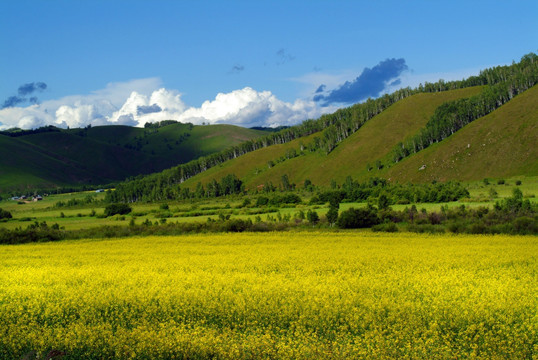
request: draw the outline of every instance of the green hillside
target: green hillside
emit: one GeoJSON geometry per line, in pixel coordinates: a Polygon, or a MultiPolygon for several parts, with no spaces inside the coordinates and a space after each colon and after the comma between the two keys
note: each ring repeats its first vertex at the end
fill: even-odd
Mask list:
{"type": "Polygon", "coordinates": [[[243,180],[247,188],[253,188],[269,181],[278,184],[283,174],[287,174],[292,182],[299,184],[309,178],[314,184],[328,186],[333,179],[341,183],[349,174],[355,178],[367,178],[375,175],[377,171],[367,171],[367,164],[374,166],[377,160],[389,154],[397,143],[414,134],[423,127],[438,106],[447,101],[471,96],[481,91],[481,86],[434,93],[421,93],[399,101],[367,122],[356,132],[340,143],[333,151],[326,155],[318,151],[303,151],[303,155],[277,162],[292,149],[299,153],[303,144],[307,149],[318,133],[280,145],[275,145],[252,152],[213,168],[186,181],[185,186],[192,186],[198,182],[207,183],[213,179],[219,179],[232,172],[243,180]],[[268,161],[274,161],[275,165],[269,168],[268,161]]]}
{"type": "Polygon", "coordinates": [[[4,189],[14,187],[22,189],[30,188],[40,184],[47,187],[55,184],[60,185],[65,185],[77,179],[89,179],[91,175],[84,170],[68,164],[70,170],[66,172],[66,164],[64,159],[47,154],[43,149],[36,146],[27,144],[15,138],[0,135],[0,148],[3,154],[0,160],[0,188],[4,189]]]}
{"type": "Polygon", "coordinates": [[[247,129],[230,125],[217,125],[195,126],[188,124],[176,123],[153,128],[137,128],[125,126],[106,126],[31,133],[14,137],[0,135],[0,149],[3,154],[11,154],[0,158],[0,189],[25,189],[39,187],[67,186],[81,184],[103,184],[124,179],[131,176],[156,172],[224,149],[228,147],[267,134],[263,131],[247,129]]]}
{"type": "Polygon", "coordinates": [[[207,184],[213,179],[218,180],[229,174],[234,174],[240,178],[248,189],[253,189],[268,182],[278,184],[285,173],[293,183],[302,184],[307,178],[317,185],[327,186],[334,180],[341,184],[347,176],[364,181],[371,177],[380,177],[399,182],[418,182],[456,180],[478,180],[487,177],[537,176],[538,171],[538,87],[535,86],[488,115],[469,124],[448,138],[394,164],[391,159],[394,147],[423,128],[437,107],[447,101],[471,96],[481,91],[481,86],[436,93],[423,93],[401,100],[370,120],[356,132],[343,141],[328,155],[318,151],[308,152],[308,146],[319,133],[279,145],[275,145],[249,153],[210,169],[186,181],[182,184],[193,189],[197,183],[207,184]],[[291,149],[300,154],[301,144],[305,149],[301,155],[287,159],[286,155],[291,149]],[[382,164],[381,170],[376,167],[377,160],[382,164]],[[270,161],[275,164],[269,167],[270,161]],[[419,170],[425,164],[425,169],[419,170]]]}
{"type": "Polygon", "coordinates": [[[382,173],[384,177],[405,181],[422,182],[434,180],[478,180],[488,177],[499,178],[519,175],[534,176],[538,175],[538,87],[534,86],[490,114],[471,123],[443,141],[407,158],[382,173]],[[424,165],[424,170],[418,170],[424,165]]]}

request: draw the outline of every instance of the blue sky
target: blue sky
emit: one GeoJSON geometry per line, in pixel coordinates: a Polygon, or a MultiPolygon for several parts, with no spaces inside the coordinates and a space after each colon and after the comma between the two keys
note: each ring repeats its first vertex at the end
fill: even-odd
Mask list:
{"type": "Polygon", "coordinates": [[[290,125],[402,86],[415,86],[424,81],[461,79],[487,67],[519,61],[523,54],[538,51],[538,1],[179,1],[95,0],[43,1],[0,1],[0,108],[0,128],[41,126],[49,124],[72,127],[116,123],[136,125],[168,118],[196,123],[230,123],[246,126],[290,125]]]}

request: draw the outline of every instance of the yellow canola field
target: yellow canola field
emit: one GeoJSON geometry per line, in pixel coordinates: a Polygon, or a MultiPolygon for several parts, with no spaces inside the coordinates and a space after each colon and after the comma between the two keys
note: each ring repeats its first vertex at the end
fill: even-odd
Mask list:
{"type": "Polygon", "coordinates": [[[293,232],[289,233],[221,234],[74,241],[7,246],[0,246],[0,359],[20,359],[32,350],[42,359],[51,349],[65,352],[63,359],[380,359],[388,358],[409,359],[538,359],[538,241],[537,237],[491,236],[462,236],[402,234],[293,232]]]}

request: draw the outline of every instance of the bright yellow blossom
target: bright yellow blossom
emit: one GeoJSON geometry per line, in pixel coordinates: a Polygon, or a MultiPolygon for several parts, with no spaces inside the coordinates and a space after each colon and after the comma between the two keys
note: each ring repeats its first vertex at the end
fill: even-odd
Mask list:
{"type": "Polygon", "coordinates": [[[42,358],[53,349],[68,353],[63,359],[210,359],[370,359],[374,358],[443,359],[451,358],[514,359],[537,357],[538,342],[538,238],[530,236],[461,236],[340,232],[336,233],[291,232],[285,233],[194,235],[170,237],[146,237],[104,240],[84,240],[0,247],[0,359],[19,359],[33,350],[42,358]]]}

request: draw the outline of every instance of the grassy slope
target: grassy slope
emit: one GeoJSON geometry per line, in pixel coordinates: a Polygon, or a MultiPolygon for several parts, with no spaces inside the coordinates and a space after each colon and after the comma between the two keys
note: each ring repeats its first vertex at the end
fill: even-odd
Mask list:
{"type": "Polygon", "coordinates": [[[0,146],[3,154],[8,154],[2,156],[0,162],[0,188],[9,187],[15,187],[19,189],[23,189],[40,185],[49,186],[54,184],[65,185],[76,179],[88,179],[92,176],[86,170],[71,165],[68,172],[65,171],[66,165],[65,161],[56,157],[50,155],[40,147],[20,141],[16,138],[11,138],[6,136],[0,135],[0,146]]]}
{"type": "Polygon", "coordinates": [[[122,180],[129,176],[154,172],[215,152],[249,139],[264,135],[266,132],[227,125],[190,126],[185,124],[173,124],[163,127],[152,133],[145,129],[122,126],[93,127],[84,131],[80,129],[35,134],[12,138],[0,134],[0,151],[11,156],[0,157],[0,189],[64,185],[79,183],[105,183],[116,180],[122,180]],[[143,145],[139,149],[125,147],[135,145],[138,141],[143,145]],[[191,134],[182,141],[178,139],[186,133],[191,134]],[[84,132],[84,136],[76,135],[84,132]]]}
{"type": "Polygon", "coordinates": [[[462,180],[477,180],[487,177],[500,178],[520,175],[529,176],[538,176],[538,87],[536,86],[515,98],[492,113],[471,123],[450,137],[402,161],[384,172],[384,176],[402,181],[415,181],[419,182],[430,181],[434,179],[441,180],[457,179],[462,180]],[[417,169],[426,164],[426,169],[421,171],[417,169]]]}
{"type": "Polygon", "coordinates": [[[236,145],[242,142],[268,134],[266,131],[253,130],[231,125],[208,125],[204,126],[194,126],[189,137],[178,145],[175,157],[179,158],[181,162],[186,162],[201,156],[205,156],[224,149],[230,146],[236,145]]]}
{"type": "Polygon", "coordinates": [[[116,179],[122,179],[138,172],[145,173],[159,170],[159,163],[156,164],[148,155],[116,145],[111,145],[88,138],[59,132],[51,132],[24,136],[21,140],[28,144],[32,144],[40,147],[53,156],[64,162],[66,166],[64,170],[70,171],[74,168],[80,168],[85,170],[92,174],[93,181],[104,181],[116,179]]]}
{"type": "Polygon", "coordinates": [[[425,125],[437,107],[447,101],[472,96],[480,91],[480,87],[436,93],[418,94],[396,103],[380,114],[369,121],[358,131],[345,140],[332,152],[327,156],[317,152],[308,152],[304,155],[280,163],[270,169],[266,166],[268,161],[277,159],[285,154],[286,150],[292,148],[299,150],[300,143],[308,145],[317,134],[282,145],[273,146],[250,153],[228,162],[216,168],[211,169],[187,181],[184,185],[192,187],[198,180],[205,184],[212,179],[221,179],[225,174],[233,173],[242,178],[248,188],[253,188],[268,181],[278,184],[283,174],[288,174],[291,181],[300,184],[308,177],[316,185],[329,185],[332,179],[343,182],[347,175],[351,175],[355,178],[366,178],[377,175],[375,171],[368,172],[365,167],[368,162],[372,164],[378,159],[388,155],[397,143],[414,134],[425,125]]]}
{"type": "MultiPolygon", "coordinates": [[[[182,186],[192,187],[198,182],[207,183],[213,179],[219,180],[226,175],[230,174],[234,174],[239,177],[247,184],[265,184],[264,175],[268,173],[271,169],[268,168],[268,162],[285,155],[286,151],[290,149],[298,149],[301,143],[308,144],[314,137],[320,135],[316,133],[312,135],[283,144],[274,145],[251,152],[232,160],[228,161],[221,165],[210,169],[198,175],[187,180],[182,186]]],[[[276,184],[279,182],[272,181],[276,184]]]]}

